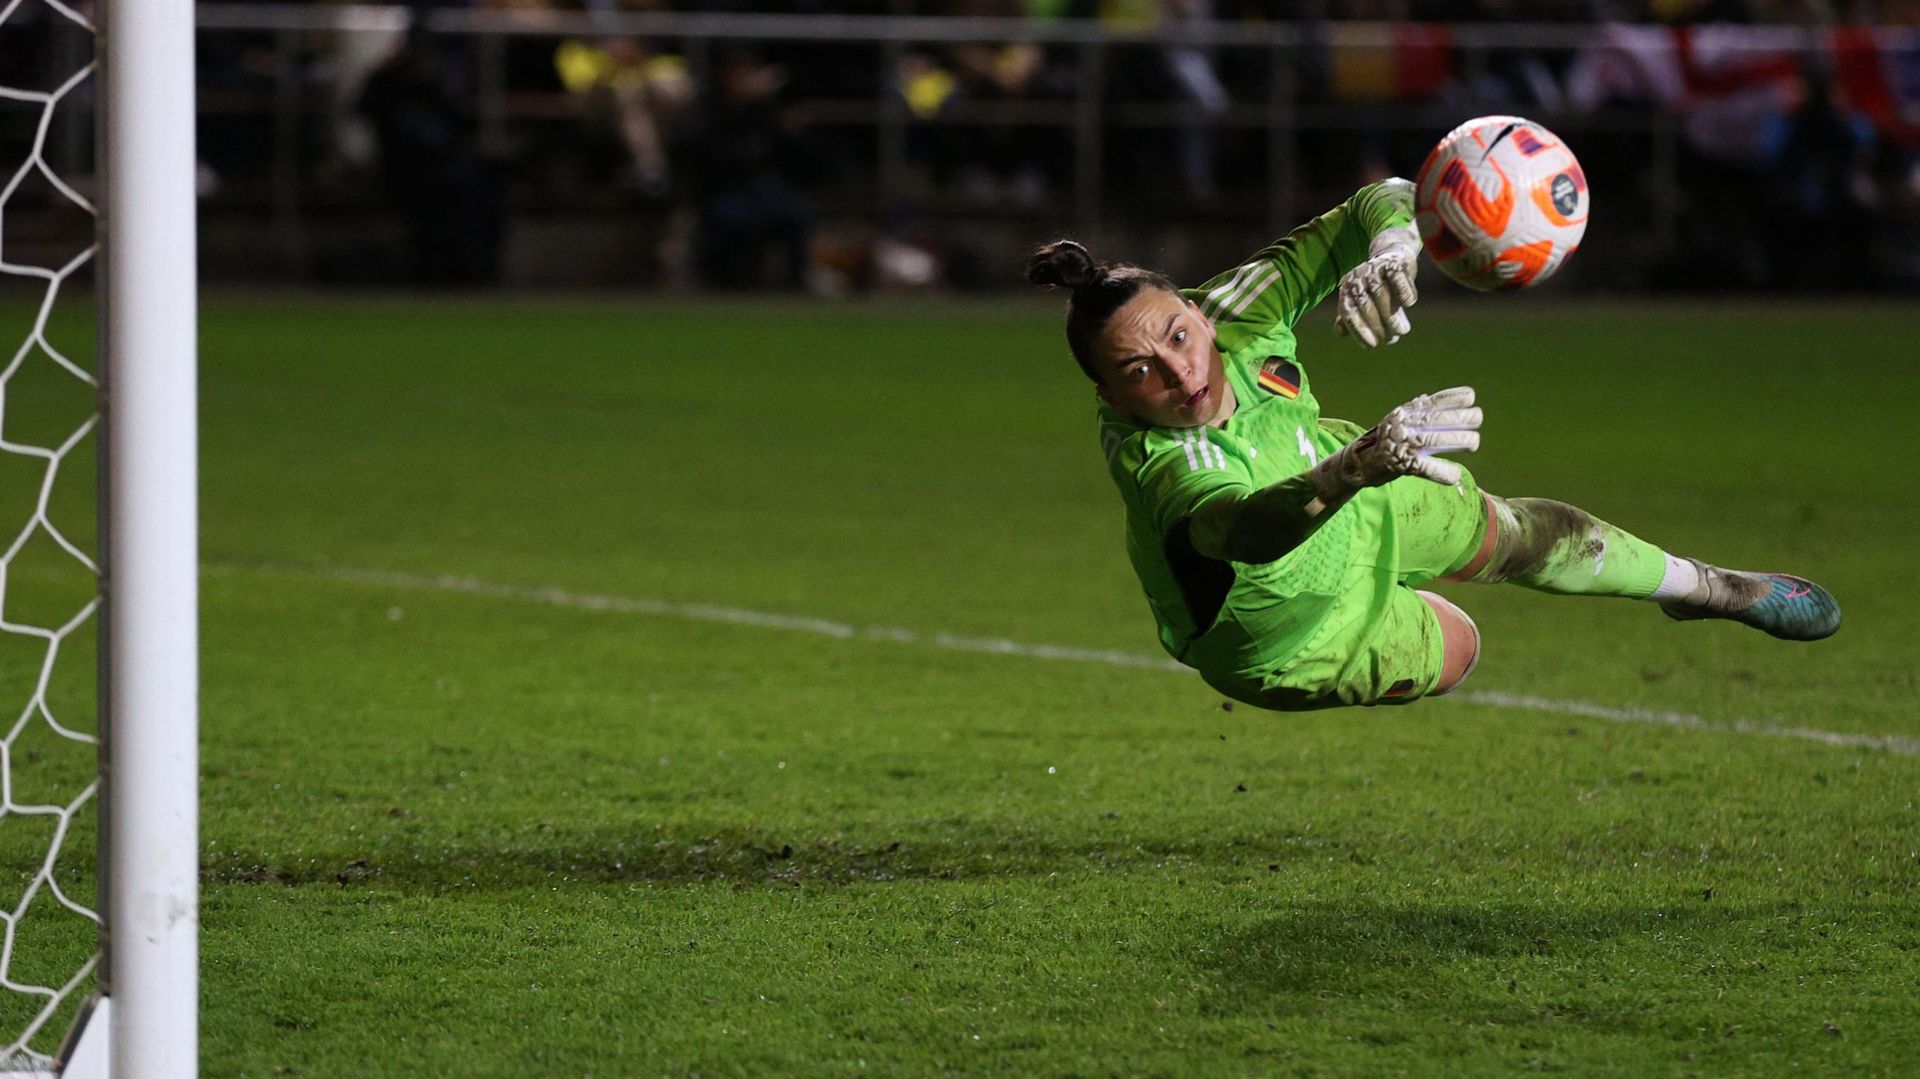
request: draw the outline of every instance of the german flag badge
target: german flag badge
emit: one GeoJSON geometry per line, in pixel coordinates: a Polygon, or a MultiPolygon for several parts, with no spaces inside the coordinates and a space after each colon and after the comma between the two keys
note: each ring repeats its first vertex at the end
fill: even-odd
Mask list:
{"type": "Polygon", "coordinates": [[[1262,366],[1258,378],[1260,387],[1270,393],[1291,400],[1298,399],[1301,392],[1302,378],[1298,368],[1284,357],[1270,356],[1262,366]]]}

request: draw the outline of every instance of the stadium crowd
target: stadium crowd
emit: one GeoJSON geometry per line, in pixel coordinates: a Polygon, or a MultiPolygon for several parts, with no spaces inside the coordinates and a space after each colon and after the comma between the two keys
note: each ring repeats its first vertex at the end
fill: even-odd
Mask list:
{"type": "MultiPolygon", "coordinates": [[[[1669,124],[1677,145],[1670,192],[1635,191],[1630,198],[1665,233],[1648,235],[1645,283],[1687,284],[1709,277],[1757,288],[1908,287],[1920,278],[1920,47],[1888,48],[1869,27],[1920,25],[1920,0],[1527,0],[707,0],[627,3],[586,9],[759,14],[954,15],[1046,20],[1087,17],[1135,36],[1106,52],[1101,76],[1103,194],[1118,214],[1145,205],[1207,215],[1262,208],[1270,158],[1258,110],[1283,97],[1296,111],[1298,184],[1307,202],[1415,163],[1448,119],[1489,112],[1525,112],[1582,132],[1585,118],[1632,115],[1636,136],[1601,122],[1579,141],[1590,172],[1647,155],[1647,130],[1669,124]],[[1456,26],[1516,22],[1593,25],[1579,47],[1462,49],[1456,26]],[[1183,26],[1297,25],[1305,41],[1279,75],[1268,51],[1193,41],[1183,26]]],[[[375,198],[407,220],[410,280],[481,285],[498,278],[502,240],[517,211],[586,207],[654,215],[661,223],[652,274],[712,287],[805,287],[825,269],[856,286],[877,281],[980,280],[977,257],[924,221],[930,215],[1059,214],[1076,195],[1076,103],[1089,77],[1075,46],[1030,41],[917,43],[888,53],[864,41],[706,41],[510,35],[496,61],[466,36],[420,32],[307,34],[291,58],[266,32],[203,33],[202,89],[240,101],[288,77],[330,122],[304,126],[297,153],[307,198],[375,198]],[[857,245],[825,240],[815,223],[853,206],[877,221],[857,245]],[[504,112],[489,123],[481,91],[485,65],[497,62],[504,112]],[[880,130],[893,109],[903,138],[890,151],[880,130]]],[[[249,184],[273,173],[271,116],[239,106],[203,119],[212,204],[245,204],[249,184]]],[[[551,0],[501,0],[493,6],[520,13],[561,9],[551,0]]]]}

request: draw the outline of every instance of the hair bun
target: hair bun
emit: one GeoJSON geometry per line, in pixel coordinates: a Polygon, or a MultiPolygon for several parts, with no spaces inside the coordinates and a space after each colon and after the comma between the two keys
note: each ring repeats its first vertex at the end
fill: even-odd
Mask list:
{"type": "Polygon", "coordinates": [[[1027,273],[1029,280],[1038,285],[1064,287],[1077,290],[1091,286],[1099,277],[1098,266],[1087,248],[1075,241],[1063,239],[1037,248],[1030,257],[1027,273]]]}

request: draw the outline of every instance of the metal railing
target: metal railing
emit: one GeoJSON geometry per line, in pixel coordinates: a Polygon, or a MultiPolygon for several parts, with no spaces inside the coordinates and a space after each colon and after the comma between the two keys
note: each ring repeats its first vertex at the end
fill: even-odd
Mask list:
{"type": "MultiPolygon", "coordinates": [[[[869,131],[872,145],[870,205],[876,210],[893,204],[910,189],[909,133],[917,128],[1023,126],[1057,130],[1070,144],[1071,176],[1057,208],[1081,231],[1098,230],[1116,183],[1102,174],[1111,138],[1131,131],[1185,127],[1254,133],[1265,141],[1261,206],[1240,208],[1272,231],[1294,224],[1301,196],[1302,138],[1354,129],[1440,134],[1460,119],[1507,105],[1482,93],[1488,73],[1503,56],[1570,55],[1595,44],[1600,27],[1565,25],[1457,25],[1444,28],[1444,46],[1455,59],[1458,92],[1442,101],[1354,103],[1303,97],[1302,67],[1328,50],[1391,50],[1403,28],[1379,23],[1303,24],[1185,23],[1168,26],[1113,27],[1092,21],[929,17],[732,15],[652,12],[584,12],[442,9],[425,14],[422,30],[469,40],[475,70],[474,105],[482,132],[497,136],[514,125],[565,111],[509,91],[505,43],[513,38],[640,38],[680,54],[695,85],[708,85],[716,49],[748,43],[859,45],[873,49],[876,64],[872,96],[810,99],[791,103],[819,122],[869,131]],[[913,113],[893,78],[910,49],[963,43],[1029,43],[1071,56],[1071,92],[1065,97],[959,102],[932,117],[913,113]],[[1116,100],[1112,60],[1120,50],[1190,45],[1265,67],[1264,86],[1207,115],[1174,101],[1116,100]]],[[[203,108],[271,113],[269,209],[280,243],[297,247],[306,181],[300,161],[301,129],[314,109],[293,61],[314,34],[396,34],[414,25],[410,10],[401,6],[202,3],[198,9],[201,34],[262,33],[272,35],[275,78],[270,94],[213,101],[203,95],[203,108]]],[[[1646,107],[1568,114],[1542,109],[1535,118],[1573,131],[1645,138],[1645,167],[1652,172],[1645,223],[1656,244],[1672,241],[1676,213],[1679,121],[1671,110],[1646,107]]],[[[1825,29],[1808,26],[1767,28],[1754,38],[1757,47],[1821,53],[1825,29]]],[[[1877,28],[1872,38],[1886,48],[1914,48],[1920,32],[1877,28]]]]}

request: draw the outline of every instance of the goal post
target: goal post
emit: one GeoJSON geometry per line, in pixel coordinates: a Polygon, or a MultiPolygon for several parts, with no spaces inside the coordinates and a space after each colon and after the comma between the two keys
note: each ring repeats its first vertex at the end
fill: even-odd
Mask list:
{"type": "Polygon", "coordinates": [[[115,0],[106,10],[101,40],[103,205],[100,223],[105,283],[101,316],[103,400],[101,765],[102,769],[103,993],[109,1004],[111,1074],[118,1079],[190,1077],[198,1070],[198,735],[197,308],[194,11],[192,0],[115,0]]]}
{"type": "Polygon", "coordinates": [[[101,6],[95,42],[99,77],[98,166],[100,469],[99,829],[100,935],[99,995],[80,1015],[55,1066],[76,1079],[185,1079],[196,1074],[198,1058],[198,661],[196,155],[193,0],[119,0],[101,6]]]}

